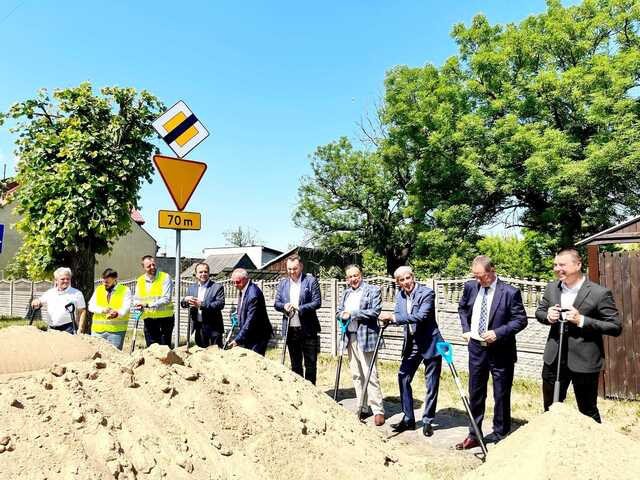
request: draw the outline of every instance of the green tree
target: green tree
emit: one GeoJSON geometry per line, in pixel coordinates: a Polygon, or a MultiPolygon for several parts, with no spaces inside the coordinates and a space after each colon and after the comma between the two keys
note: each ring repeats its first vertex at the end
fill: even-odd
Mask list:
{"type": "Polygon", "coordinates": [[[222,234],[228,244],[232,246],[238,247],[242,247],[258,245],[260,242],[257,231],[247,227],[243,229],[240,225],[236,230],[232,230],[224,231],[222,234]]]}
{"type": "Polygon", "coordinates": [[[5,115],[18,123],[11,130],[18,133],[15,153],[19,159],[16,179],[20,186],[15,195],[16,211],[23,216],[16,226],[25,238],[14,263],[14,269],[24,268],[34,279],[49,274],[58,266],[68,266],[73,270],[75,284],[86,296],[92,293],[96,254],[108,253],[115,239],[130,231],[130,210],[139,207],[139,190],[143,181],[151,181],[153,168],[150,156],[157,150],[150,141],[155,134],[151,124],[163,107],[157,98],[145,91],[136,92],[133,88],[108,87],[101,90],[101,95],[95,95],[89,82],[77,87],[57,90],[51,95],[42,89],[35,98],[14,104],[5,115]]]}
{"type": "Polygon", "coordinates": [[[368,248],[385,259],[387,272],[392,273],[398,266],[406,263],[415,241],[415,233],[404,213],[407,203],[407,197],[401,179],[396,172],[391,172],[377,154],[354,149],[349,140],[344,137],[337,141],[318,148],[312,158],[313,177],[303,177],[298,191],[299,201],[294,217],[295,224],[313,233],[313,239],[316,244],[330,252],[343,253],[362,252],[368,248]]]}

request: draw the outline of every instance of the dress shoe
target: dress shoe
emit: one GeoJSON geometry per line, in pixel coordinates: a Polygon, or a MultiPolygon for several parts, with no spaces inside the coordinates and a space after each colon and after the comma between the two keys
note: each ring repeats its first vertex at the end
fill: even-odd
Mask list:
{"type": "Polygon", "coordinates": [[[400,433],[409,430],[414,430],[415,428],[415,422],[409,422],[401,421],[401,422],[394,424],[391,425],[392,430],[398,433],[400,433]]]}
{"type": "Polygon", "coordinates": [[[484,440],[485,440],[485,443],[497,443],[504,439],[506,437],[495,432],[492,432],[492,433],[486,436],[484,440]]]}
{"type": "Polygon", "coordinates": [[[480,444],[478,440],[473,437],[469,436],[468,436],[461,442],[456,444],[455,447],[456,450],[465,450],[474,448],[480,446],[480,444]]]}
{"type": "Polygon", "coordinates": [[[432,436],[434,432],[432,424],[429,422],[425,422],[423,425],[423,435],[428,437],[432,436]]]}
{"type": "Polygon", "coordinates": [[[383,414],[375,414],[374,417],[374,423],[376,426],[380,426],[384,425],[385,421],[385,418],[383,414]]]}

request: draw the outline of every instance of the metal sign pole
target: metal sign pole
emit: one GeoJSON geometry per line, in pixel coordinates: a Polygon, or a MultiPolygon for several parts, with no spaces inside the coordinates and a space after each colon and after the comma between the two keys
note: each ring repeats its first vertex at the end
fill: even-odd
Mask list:
{"type": "Polygon", "coordinates": [[[176,229],[176,242],[175,265],[175,271],[174,288],[175,298],[174,303],[175,327],[174,348],[178,348],[180,339],[180,278],[181,274],[180,267],[181,245],[181,230],[176,229]]]}

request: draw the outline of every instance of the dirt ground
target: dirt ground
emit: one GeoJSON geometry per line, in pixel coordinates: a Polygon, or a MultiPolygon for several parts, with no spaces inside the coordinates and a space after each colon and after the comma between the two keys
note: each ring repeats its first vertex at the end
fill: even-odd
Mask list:
{"type": "MultiPolygon", "coordinates": [[[[517,475],[529,479],[561,478],[553,472],[562,472],[565,478],[614,478],[630,478],[624,472],[639,472],[633,457],[616,455],[604,447],[624,447],[625,451],[638,451],[638,419],[616,414],[617,423],[599,425],[577,413],[571,404],[541,416],[536,398],[517,386],[513,402],[516,431],[504,441],[489,447],[488,461],[482,466],[479,451],[457,452],[452,447],[466,435],[468,425],[457,394],[444,370],[435,434],[427,439],[419,429],[397,435],[389,426],[402,417],[393,379],[397,364],[380,364],[388,421],[383,427],[375,428],[370,417],[365,425],[357,420],[348,368],[342,371],[339,405],[330,398],[335,368],[321,359],[317,389],[276,362],[242,349],[225,350],[192,348],[189,353],[156,346],[135,352],[132,356],[117,351],[104,341],[86,336],[74,337],[58,332],[42,332],[32,327],[10,327],[0,331],[0,459],[2,479],[182,479],[274,479],[463,478],[493,478],[517,475]],[[619,462],[620,469],[606,468],[605,456],[592,455],[591,443],[619,462]],[[564,456],[554,456],[560,448],[564,456]],[[562,457],[560,465],[552,463],[562,457]]],[[[624,408],[635,409],[621,402],[602,401],[602,417],[624,408]]],[[[421,416],[422,381],[420,372],[414,380],[417,418],[421,416]]]]}

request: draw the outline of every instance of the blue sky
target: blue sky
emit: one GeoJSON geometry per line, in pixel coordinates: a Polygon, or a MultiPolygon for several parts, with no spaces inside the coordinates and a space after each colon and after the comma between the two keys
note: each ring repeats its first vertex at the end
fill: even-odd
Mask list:
{"type": "MultiPolygon", "coordinates": [[[[111,0],[0,0],[0,110],[6,110],[11,103],[32,97],[39,88],[56,89],[90,81],[96,88],[117,85],[149,90],[169,106],[183,99],[212,134],[186,158],[207,162],[208,168],[186,210],[202,212],[202,231],[182,233],[182,254],[198,257],[202,248],[225,245],[221,232],[241,226],[255,229],[264,244],[281,250],[302,240],[304,233],[294,227],[291,216],[296,204],[300,176],[310,174],[309,157],[317,147],[343,136],[358,139],[357,122],[374,110],[382,95],[385,72],[397,64],[421,66],[428,62],[438,65],[457,51],[449,33],[456,22],[468,24],[476,13],[483,12],[492,23],[516,22],[545,10],[544,0],[440,1],[332,1],[313,3],[286,1],[193,1],[187,2],[111,0]]],[[[147,221],[145,227],[172,256],[174,249],[174,231],[157,229],[157,209],[175,209],[160,177],[156,173],[153,184],[142,187],[142,213],[147,221]]],[[[0,130],[0,170],[6,162],[8,175],[14,172],[13,139],[6,126],[0,130]]],[[[159,141],[163,154],[172,154],[169,148],[159,141]]]]}

